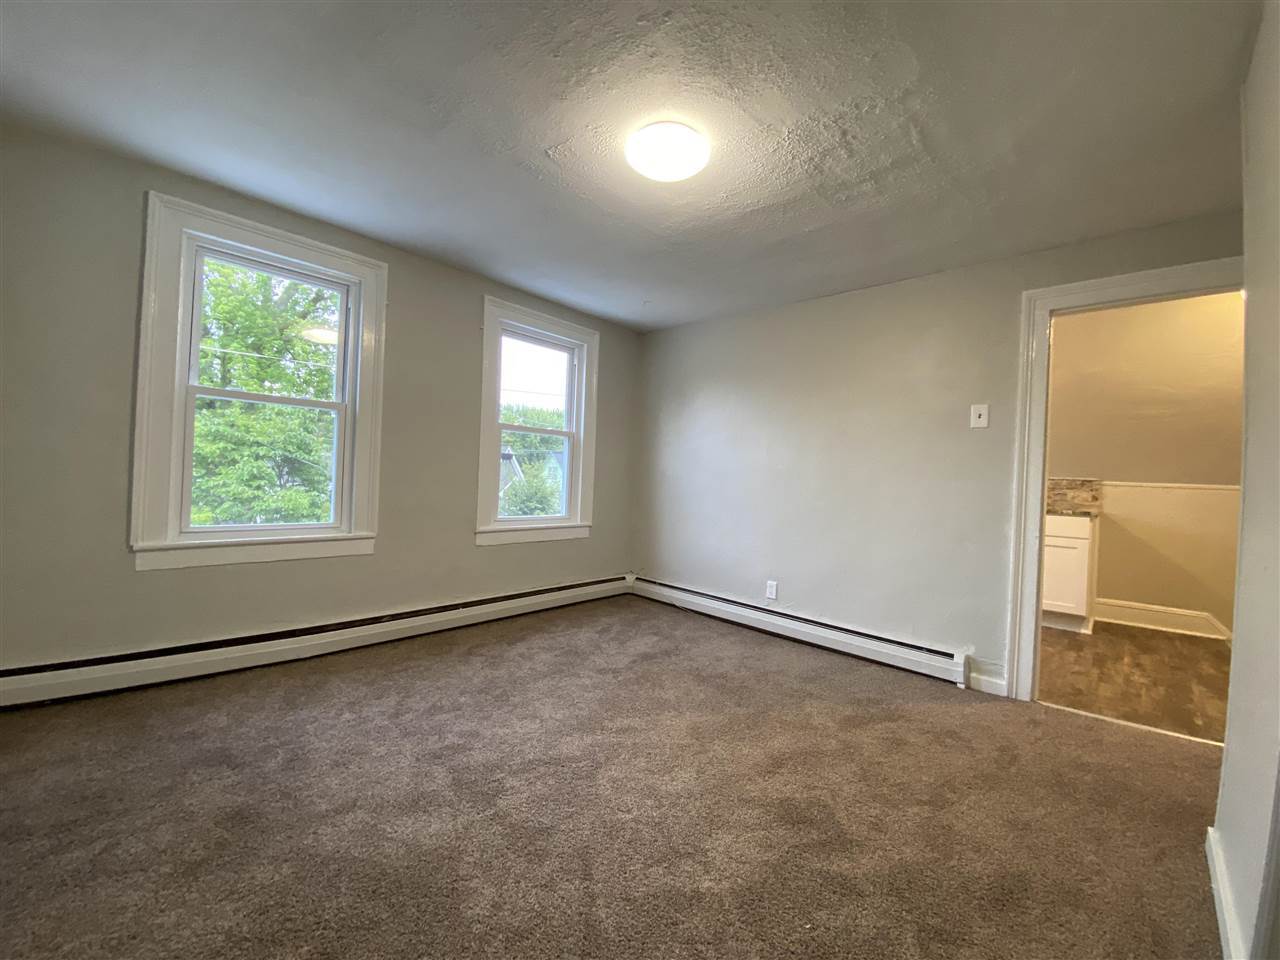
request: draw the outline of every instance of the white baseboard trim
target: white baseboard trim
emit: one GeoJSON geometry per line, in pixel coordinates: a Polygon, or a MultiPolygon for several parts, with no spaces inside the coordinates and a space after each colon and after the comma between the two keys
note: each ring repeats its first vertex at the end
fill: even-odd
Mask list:
{"type": "Polygon", "coordinates": [[[1219,929],[1224,960],[1248,960],[1248,948],[1235,904],[1218,834],[1215,827],[1209,827],[1206,833],[1205,848],[1219,929]]]}
{"type": "Polygon", "coordinates": [[[1042,610],[1041,615],[1041,625],[1061,630],[1087,635],[1092,634],[1096,617],[1061,613],[1056,611],[1042,610]]]}
{"type": "Polygon", "coordinates": [[[1093,611],[1095,620],[1160,630],[1168,632],[1227,640],[1231,638],[1231,631],[1215,617],[1211,613],[1115,599],[1098,598],[1094,600],[1093,611]]]}
{"type": "Polygon", "coordinates": [[[88,694],[204,675],[302,658],[383,642],[631,592],[631,577],[619,577],[586,585],[571,585],[498,598],[443,605],[441,610],[340,629],[322,629],[301,635],[172,654],[137,655],[115,662],[51,669],[44,667],[15,671],[0,679],[0,707],[88,694]]]}
{"type": "Polygon", "coordinates": [[[742,602],[712,596],[692,589],[637,579],[633,591],[638,595],[794,639],[822,646],[953,682],[963,686],[969,682],[968,669],[968,651],[940,651],[933,653],[888,641],[875,639],[835,625],[823,625],[809,619],[783,613],[766,611],[742,602]]]}
{"type": "Polygon", "coordinates": [[[997,676],[984,672],[977,672],[971,668],[968,685],[972,690],[1004,697],[1008,697],[1008,685],[1006,679],[1002,676],[997,676]]]}

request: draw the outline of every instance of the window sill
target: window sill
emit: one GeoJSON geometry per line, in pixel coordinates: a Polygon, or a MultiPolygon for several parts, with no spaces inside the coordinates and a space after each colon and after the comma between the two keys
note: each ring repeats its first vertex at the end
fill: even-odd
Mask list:
{"type": "Polygon", "coordinates": [[[374,550],[374,538],[370,535],[344,535],[337,537],[316,537],[253,541],[201,542],[140,545],[134,548],[135,568],[139,571],[215,565],[222,565],[372,554],[374,550]]]}
{"type": "Polygon", "coordinates": [[[538,525],[491,527],[476,531],[476,545],[480,546],[512,543],[562,540],[585,538],[590,535],[590,524],[546,524],[538,525]]]}

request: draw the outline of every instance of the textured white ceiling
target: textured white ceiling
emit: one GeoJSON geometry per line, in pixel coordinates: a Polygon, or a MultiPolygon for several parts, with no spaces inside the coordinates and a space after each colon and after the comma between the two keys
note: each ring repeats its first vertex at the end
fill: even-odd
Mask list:
{"type": "Polygon", "coordinates": [[[679,3],[41,2],[5,1],[0,12],[0,105],[10,112],[106,142],[305,213],[463,265],[599,315],[645,326],[673,324],[819,296],[1126,229],[1240,206],[1238,88],[1259,10],[1255,2],[1210,2],[679,3]],[[714,156],[704,173],[676,185],[645,181],[624,165],[621,144],[630,129],[662,117],[685,120],[711,136],[714,156]]]}

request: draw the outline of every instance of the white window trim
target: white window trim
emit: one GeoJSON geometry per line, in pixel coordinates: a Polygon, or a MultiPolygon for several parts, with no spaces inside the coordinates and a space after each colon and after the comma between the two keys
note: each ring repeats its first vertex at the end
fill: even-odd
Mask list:
{"type": "Polygon", "coordinates": [[[372,553],[377,526],[383,350],[387,265],[296,235],[155,192],[149,192],[138,359],[130,543],[138,570],[372,553]],[[201,251],[263,261],[268,267],[289,268],[345,286],[348,291],[344,338],[358,329],[358,342],[344,342],[347,417],[339,421],[339,467],[335,485],[336,519],[332,524],[184,529],[188,463],[187,403],[196,261],[201,251]]]}
{"type": "Polygon", "coordinates": [[[583,538],[590,535],[593,503],[594,460],[599,335],[596,331],[486,295],[484,312],[482,420],[477,511],[476,544],[484,545],[583,538]],[[501,336],[506,331],[537,339],[554,341],[573,350],[577,367],[571,404],[575,412],[574,429],[570,438],[571,459],[568,513],[563,517],[502,519],[497,516],[501,438],[499,425],[501,336]]]}

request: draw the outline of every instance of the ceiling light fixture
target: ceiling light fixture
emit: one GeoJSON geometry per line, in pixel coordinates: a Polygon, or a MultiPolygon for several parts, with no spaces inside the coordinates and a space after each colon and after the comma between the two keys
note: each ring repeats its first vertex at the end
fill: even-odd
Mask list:
{"type": "Polygon", "coordinates": [[[662,182],[674,182],[692,177],[705,167],[710,157],[710,144],[705,136],[687,125],[673,121],[662,121],[647,125],[629,135],[625,147],[625,156],[630,166],[645,177],[662,182]]]}
{"type": "Polygon", "coordinates": [[[314,343],[326,345],[336,345],[338,341],[338,331],[332,328],[320,327],[315,327],[302,330],[300,335],[304,339],[314,343]]]}

